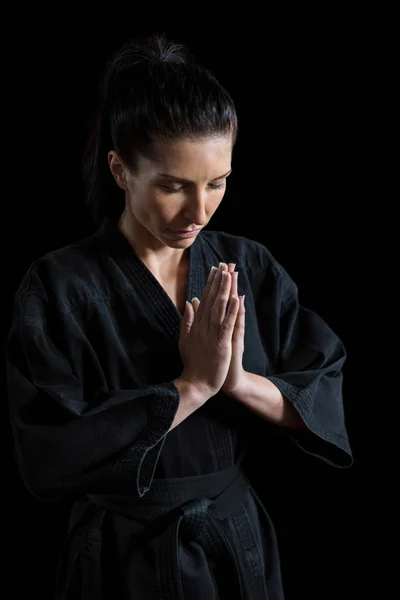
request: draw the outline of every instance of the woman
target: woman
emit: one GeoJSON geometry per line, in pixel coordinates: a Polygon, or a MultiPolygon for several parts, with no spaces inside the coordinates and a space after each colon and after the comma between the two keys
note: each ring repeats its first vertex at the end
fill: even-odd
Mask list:
{"type": "Polygon", "coordinates": [[[243,237],[205,229],[223,198],[239,128],[232,98],[211,73],[198,64],[185,47],[156,35],[126,43],[108,64],[104,74],[99,105],[84,158],[84,175],[97,232],[80,241],[37,258],[27,271],[16,294],[14,315],[7,348],[9,400],[19,468],[26,486],[36,497],[73,499],[69,531],[59,562],[55,599],[254,599],[280,600],[284,597],[275,530],[249,476],[252,456],[268,460],[265,441],[282,432],[303,450],[342,468],[352,464],[352,455],[345,426],[342,399],[342,368],[346,353],[340,340],[318,315],[299,306],[296,285],[264,245],[243,237]]]}

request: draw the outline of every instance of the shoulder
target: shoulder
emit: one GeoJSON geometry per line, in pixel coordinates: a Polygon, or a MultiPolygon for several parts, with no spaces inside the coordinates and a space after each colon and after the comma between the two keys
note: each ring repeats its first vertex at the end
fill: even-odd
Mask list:
{"type": "Polygon", "coordinates": [[[99,281],[102,271],[101,267],[102,259],[101,247],[96,242],[96,238],[92,235],[78,241],[51,251],[35,259],[29,266],[24,274],[16,291],[14,299],[15,306],[20,308],[25,307],[24,312],[29,312],[29,308],[51,306],[59,312],[69,312],[76,306],[99,294],[104,294],[103,289],[99,281]]]}
{"type": "Polygon", "coordinates": [[[273,282],[282,286],[286,289],[295,285],[294,284],[284,267],[280,264],[271,251],[262,243],[242,235],[237,235],[221,231],[213,231],[207,230],[202,232],[202,238],[205,244],[218,256],[220,261],[236,263],[236,270],[241,269],[245,270],[249,276],[259,280],[273,282]]]}

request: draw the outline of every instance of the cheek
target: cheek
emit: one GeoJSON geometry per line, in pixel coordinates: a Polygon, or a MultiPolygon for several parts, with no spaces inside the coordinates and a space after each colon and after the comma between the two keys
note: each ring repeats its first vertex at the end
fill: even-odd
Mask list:
{"type": "Polygon", "coordinates": [[[147,205],[152,208],[149,210],[150,216],[155,219],[168,220],[172,217],[179,213],[181,208],[181,203],[176,199],[171,199],[160,193],[161,194],[154,194],[147,205]]]}
{"type": "Polygon", "coordinates": [[[172,204],[167,201],[162,195],[154,191],[150,193],[147,189],[141,193],[137,193],[133,199],[131,205],[134,211],[139,212],[140,214],[148,219],[156,219],[161,214],[163,214],[171,208],[172,204]]]}

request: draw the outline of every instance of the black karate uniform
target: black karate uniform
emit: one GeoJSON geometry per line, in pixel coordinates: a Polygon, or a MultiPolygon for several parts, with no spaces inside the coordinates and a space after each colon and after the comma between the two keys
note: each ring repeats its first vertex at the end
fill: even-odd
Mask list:
{"type": "Polygon", "coordinates": [[[307,431],[290,430],[270,423],[220,391],[168,434],[179,404],[179,392],[172,382],[184,369],[178,348],[181,313],[114,223],[107,219],[95,234],[34,260],[16,292],[12,325],[7,342],[8,391],[16,455],[22,479],[32,494],[43,499],[70,498],[73,502],[69,531],[60,557],[55,598],[93,600],[215,600],[282,600],[283,594],[275,529],[245,467],[255,456],[260,457],[270,432],[279,430],[303,450],[341,468],[352,464],[352,454],[345,425],[342,398],[342,367],[346,357],[342,342],[320,317],[299,305],[296,285],[264,245],[242,236],[203,230],[189,248],[190,266],[186,299],[201,298],[211,266],[234,261],[239,272],[238,293],[246,295],[244,370],[269,378],[296,408],[307,426],[307,431]]]}

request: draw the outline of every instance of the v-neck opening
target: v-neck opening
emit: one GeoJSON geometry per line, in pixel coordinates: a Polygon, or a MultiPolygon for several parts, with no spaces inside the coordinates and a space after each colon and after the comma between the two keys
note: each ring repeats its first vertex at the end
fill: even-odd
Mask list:
{"type": "MultiPolygon", "coordinates": [[[[165,296],[166,302],[170,303],[179,316],[181,320],[182,316],[179,310],[163,286],[151,270],[137,254],[135,251],[135,253],[138,259],[142,264],[142,268],[146,270],[151,281],[153,286],[154,286],[165,296]]],[[[187,300],[190,293],[191,284],[192,280],[191,278],[192,270],[192,245],[188,249],[188,258],[189,264],[185,294],[185,300],[187,300]]]]}
{"type": "MultiPolygon", "coordinates": [[[[116,259],[120,259],[126,267],[127,275],[130,279],[139,283],[139,290],[145,302],[149,303],[157,317],[161,319],[164,325],[174,337],[179,336],[180,330],[180,324],[183,316],[160,282],[139,256],[115,223],[107,218],[94,235],[105,242],[116,259]]],[[[185,294],[185,301],[190,301],[195,296],[200,297],[206,282],[203,271],[200,232],[188,250],[189,254],[188,259],[189,263],[188,276],[185,294]]]]}

